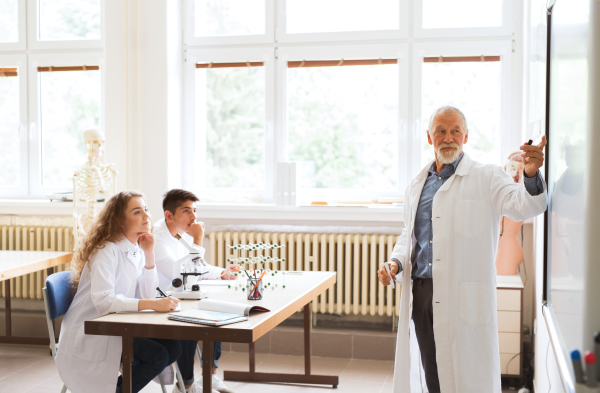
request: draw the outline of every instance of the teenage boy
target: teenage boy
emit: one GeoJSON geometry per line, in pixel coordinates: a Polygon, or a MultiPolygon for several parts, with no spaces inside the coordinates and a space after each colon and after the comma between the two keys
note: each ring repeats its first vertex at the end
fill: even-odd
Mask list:
{"type": "MultiPolygon", "coordinates": [[[[199,201],[198,197],[192,193],[181,189],[174,189],[169,191],[164,195],[163,202],[164,218],[155,223],[154,229],[155,243],[155,262],[158,269],[159,283],[161,289],[165,291],[170,287],[173,279],[181,277],[176,261],[187,255],[188,251],[175,236],[178,232],[188,242],[199,249],[199,255],[203,258],[205,251],[203,247],[204,225],[196,222],[196,209],[195,202],[199,201]]],[[[196,393],[202,393],[202,382],[194,382],[193,367],[197,342],[181,340],[182,348],[182,353],[177,362],[181,372],[187,392],[196,393]]],[[[212,385],[214,390],[221,392],[232,392],[216,374],[219,358],[221,354],[221,342],[214,342],[214,362],[212,370],[212,385]]],[[[234,272],[238,270],[236,265],[230,265],[225,269],[214,266],[208,266],[208,272],[198,279],[235,279],[234,272]]],[[[182,393],[179,382],[174,385],[173,393],[182,393]]]]}

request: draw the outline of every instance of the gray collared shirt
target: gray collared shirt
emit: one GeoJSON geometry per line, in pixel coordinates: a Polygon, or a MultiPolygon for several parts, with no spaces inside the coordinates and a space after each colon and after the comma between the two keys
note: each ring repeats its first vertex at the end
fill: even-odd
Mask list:
{"type": "MultiPolygon", "coordinates": [[[[414,233],[416,241],[411,261],[412,265],[412,278],[432,278],[432,242],[433,238],[432,217],[432,205],[433,199],[436,193],[442,186],[455,172],[457,167],[464,155],[462,152],[458,159],[451,164],[445,165],[440,174],[437,173],[437,167],[434,161],[428,171],[428,177],[423,187],[416,213],[414,227],[414,233]]],[[[543,183],[539,169],[535,176],[531,178],[523,177],[524,181],[524,185],[529,194],[533,196],[540,195],[543,191],[543,183]]],[[[399,264],[399,272],[403,270],[398,260],[393,259],[399,264]]]]}

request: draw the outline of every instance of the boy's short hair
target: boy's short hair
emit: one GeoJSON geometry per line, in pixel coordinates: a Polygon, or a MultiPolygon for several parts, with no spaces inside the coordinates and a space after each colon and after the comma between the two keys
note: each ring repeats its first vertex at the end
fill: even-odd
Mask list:
{"type": "Polygon", "coordinates": [[[173,214],[175,214],[177,208],[187,201],[199,202],[199,198],[191,192],[181,189],[172,189],[164,194],[162,203],[164,212],[169,211],[173,214]]]}

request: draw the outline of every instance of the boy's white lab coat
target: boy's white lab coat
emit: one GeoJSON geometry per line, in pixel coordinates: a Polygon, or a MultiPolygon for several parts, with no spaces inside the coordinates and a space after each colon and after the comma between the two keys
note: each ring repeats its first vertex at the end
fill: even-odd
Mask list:
{"type": "MultiPolygon", "coordinates": [[[[171,286],[173,278],[182,278],[180,271],[180,267],[175,262],[190,253],[182,243],[171,234],[167,226],[165,217],[156,222],[154,226],[155,244],[155,260],[158,271],[159,285],[163,291],[167,291],[171,286]]],[[[198,280],[211,279],[209,280],[218,279],[225,269],[210,265],[205,268],[207,273],[199,277],[198,280]]],[[[174,381],[174,374],[172,366],[167,366],[162,373],[163,379],[166,384],[172,384],[174,381]]],[[[205,248],[194,244],[191,236],[183,232],[182,237],[191,244],[198,248],[200,257],[204,257],[205,252],[205,248]]],[[[153,381],[160,383],[157,376],[153,381]]],[[[172,296],[177,296],[176,293],[172,296]]]]}
{"type": "MultiPolygon", "coordinates": [[[[521,221],[542,214],[546,208],[546,190],[538,196],[531,196],[525,189],[523,183],[516,183],[498,166],[479,164],[465,154],[454,173],[435,194],[432,207],[433,243],[432,275],[433,281],[433,320],[439,381],[442,393],[501,393],[499,351],[496,308],[496,279],[495,258],[499,236],[499,220],[504,215],[515,221],[521,221]]],[[[412,309],[411,254],[415,240],[413,231],[416,211],[431,162],[417,176],[406,190],[403,212],[405,227],[390,257],[400,261],[404,271],[396,278],[401,284],[401,300],[396,350],[393,391],[397,393],[422,392],[418,366],[420,358],[417,341],[409,338],[412,309]]]]}
{"type": "MultiPolygon", "coordinates": [[[[164,217],[156,222],[154,226],[155,244],[155,258],[159,279],[159,285],[163,291],[168,290],[174,278],[183,278],[180,274],[180,267],[175,262],[181,258],[189,254],[189,252],[180,241],[171,235],[164,217]]],[[[210,265],[205,268],[207,273],[197,278],[200,280],[207,279],[211,280],[218,279],[225,269],[215,266],[210,265]]],[[[204,257],[205,251],[203,247],[195,245],[191,236],[183,232],[182,237],[191,244],[198,248],[200,257],[204,257]]]]}
{"type": "Polygon", "coordinates": [[[113,393],[116,388],[122,350],[122,341],[120,337],[95,335],[85,335],[83,322],[111,313],[122,311],[137,311],[139,299],[155,299],[158,280],[156,269],[145,269],[145,258],[142,250],[125,238],[117,243],[109,242],[90,258],[91,262],[83,269],[77,292],[62,322],[59,344],[56,361],[60,377],[71,393],[113,393]]]}

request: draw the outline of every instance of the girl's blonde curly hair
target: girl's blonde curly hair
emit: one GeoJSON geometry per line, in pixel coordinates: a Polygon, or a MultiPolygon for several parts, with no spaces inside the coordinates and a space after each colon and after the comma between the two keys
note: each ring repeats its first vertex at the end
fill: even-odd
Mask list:
{"type": "Polygon", "coordinates": [[[74,257],[71,266],[71,273],[70,277],[73,294],[77,291],[83,269],[90,261],[91,256],[106,245],[106,243],[120,241],[124,236],[123,232],[124,228],[125,211],[130,200],[135,197],[143,197],[142,194],[132,191],[125,191],[114,195],[108,201],[103,209],[97,217],[86,235],[75,251],[74,257]]]}

